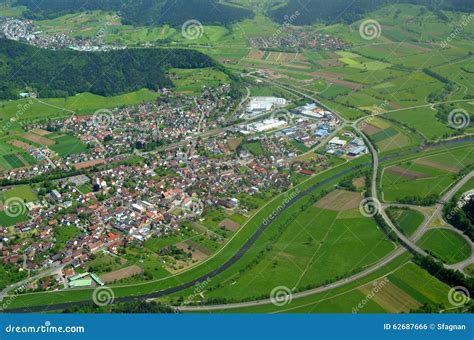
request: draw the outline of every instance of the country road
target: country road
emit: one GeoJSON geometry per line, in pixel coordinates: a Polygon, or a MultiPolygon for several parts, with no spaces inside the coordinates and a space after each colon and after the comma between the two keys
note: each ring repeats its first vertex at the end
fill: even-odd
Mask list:
{"type": "MultiPolygon", "coordinates": [[[[436,217],[441,216],[442,210],[444,206],[442,203],[437,203],[435,206],[435,211],[428,220],[424,222],[420,228],[417,231],[413,237],[413,241],[418,241],[426,231],[436,217]]],[[[440,202],[449,202],[454,196],[470,179],[474,177],[474,171],[472,171],[464,177],[454,185],[451,189],[447,191],[439,201],[440,202]]]]}

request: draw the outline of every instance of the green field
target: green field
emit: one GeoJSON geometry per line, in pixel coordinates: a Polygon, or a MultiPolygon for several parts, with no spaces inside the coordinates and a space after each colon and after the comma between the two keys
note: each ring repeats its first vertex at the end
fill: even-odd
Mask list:
{"type": "Polygon", "coordinates": [[[424,136],[427,140],[436,140],[445,136],[453,135],[455,131],[449,128],[448,124],[439,121],[435,116],[438,111],[428,108],[420,108],[416,109],[408,109],[406,110],[388,113],[387,116],[398,121],[403,124],[415,129],[424,136]]]}
{"type": "Polygon", "coordinates": [[[32,202],[37,201],[37,197],[31,186],[27,185],[17,185],[19,186],[12,187],[12,188],[0,193],[0,199],[4,201],[5,201],[11,198],[19,198],[27,202],[32,202]]]}
{"type": "Polygon", "coordinates": [[[218,313],[351,313],[355,310],[359,313],[380,313],[393,312],[395,307],[408,311],[407,298],[419,305],[428,304],[435,306],[441,305],[444,309],[452,307],[447,299],[450,288],[413,263],[407,261],[407,256],[401,256],[389,265],[362,279],[338,288],[333,289],[327,292],[315,294],[304,298],[293,299],[291,303],[281,306],[276,306],[271,304],[258,306],[220,310],[218,313]],[[372,287],[385,278],[390,282],[391,287],[395,286],[397,292],[381,290],[376,296],[368,299],[366,293],[361,291],[361,287],[369,282],[372,287]],[[364,300],[368,301],[361,309],[355,309],[364,300]]]}
{"type": "Polygon", "coordinates": [[[175,90],[179,92],[183,92],[189,94],[197,94],[201,92],[204,86],[210,87],[214,87],[231,82],[226,74],[217,70],[209,68],[204,68],[202,69],[170,69],[169,72],[173,78],[173,82],[176,87],[175,90]]]}
{"type": "Polygon", "coordinates": [[[461,236],[455,232],[445,229],[434,229],[428,231],[421,239],[418,244],[424,249],[431,253],[431,254],[445,263],[452,264],[460,262],[465,260],[471,256],[471,248],[469,243],[461,236]]]}
{"type": "Polygon", "coordinates": [[[401,163],[393,163],[389,166],[384,167],[383,171],[383,175],[381,180],[384,200],[389,201],[398,201],[408,197],[426,197],[432,195],[440,195],[455,181],[456,173],[474,162],[474,148],[470,146],[442,152],[438,152],[434,155],[424,157],[420,155],[416,158],[412,158],[401,163]],[[404,173],[393,173],[394,166],[406,172],[404,173]],[[414,175],[423,177],[413,177],[414,175]]]}
{"type": "Polygon", "coordinates": [[[385,168],[382,179],[383,198],[387,201],[399,201],[407,197],[411,197],[415,196],[420,197],[426,197],[432,195],[438,195],[448,188],[450,184],[454,182],[455,178],[453,174],[449,173],[429,167],[408,162],[398,165],[398,167],[404,171],[407,171],[407,175],[395,174],[388,171],[393,168],[385,168]],[[414,179],[408,175],[408,171],[415,172],[427,177],[419,179],[414,179]]]}
{"type": "Polygon", "coordinates": [[[56,141],[56,144],[50,145],[49,148],[54,151],[62,157],[65,158],[71,155],[80,153],[87,152],[87,146],[74,136],[65,135],[55,138],[51,138],[56,141]]]}
{"type": "Polygon", "coordinates": [[[4,211],[0,211],[0,226],[7,227],[13,226],[17,224],[18,223],[25,222],[29,220],[29,217],[25,214],[21,214],[17,216],[11,216],[7,215],[4,211]]]}
{"type": "Polygon", "coordinates": [[[74,226],[64,226],[60,225],[55,228],[55,233],[54,233],[56,241],[55,244],[55,251],[59,251],[65,248],[66,246],[66,242],[73,239],[76,236],[80,234],[80,232],[78,228],[74,226]]]}
{"type": "Polygon", "coordinates": [[[423,222],[424,218],[423,214],[417,211],[410,209],[403,209],[391,208],[387,211],[389,211],[390,217],[398,228],[407,236],[412,236],[421,224],[423,222]]]}
{"type": "Polygon", "coordinates": [[[221,281],[218,289],[213,289],[208,298],[226,298],[230,300],[236,300],[268,295],[273,287],[281,285],[298,290],[313,286],[318,286],[356,272],[376,261],[393,249],[393,245],[385,240],[384,236],[370,219],[363,218],[358,211],[351,211],[337,212],[316,208],[311,206],[302,212],[298,213],[294,220],[288,221],[282,234],[273,241],[268,241],[266,247],[269,251],[259,261],[248,268],[243,267],[239,273],[221,281]]]}
{"type": "MultiPolygon", "coordinates": [[[[0,193],[0,200],[3,204],[9,200],[13,200],[13,202],[36,202],[38,199],[37,195],[29,185],[20,185],[7,189],[0,193]]],[[[28,221],[29,219],[27,212],[26,206],[18,207],[18,212],[15,204],[15,208],[12,214],[8,214],[4,211],[0,211],[0,225],[7,227],[12,226],[18,223],[28,221]]]]}
{"type": "MultiPolygon", "coordinates": [[[[156,100],[158,94],[147,89],[143,89],[138,91],[112,97],[104,97],[88,93],[79,94],[75,96],[64,98],[49,98],[37,100],[35,99],[23,99],[7,101],[0,101],[0,124],[6,124],[13,117],[17,118],[19,122],[28,120],[61,117],[67,117],[71,116],[73,111],[79,115],[91,115],[97,110],[107,108],[114,108],[123,105],[133,105],[145,102],[150,102],[156,100]]],[[[19,126],[16,122],[12,128],[19,130],[19,126]]]]}
{"type": "Polygon", "coordinates": [[[245,142],[242,146],[245,150],[249,151],[252,155],[257,156],[262,156],[264,153],[265,152],[260,142],[256,141],[258,142],[245,142]]]}

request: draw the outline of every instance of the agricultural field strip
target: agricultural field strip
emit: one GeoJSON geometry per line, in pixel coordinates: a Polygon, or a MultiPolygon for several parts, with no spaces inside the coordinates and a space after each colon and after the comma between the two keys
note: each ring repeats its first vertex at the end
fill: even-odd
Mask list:
{"type": "MultiPolygon", "coordinates": [[[[445,151],[447,150],[444,150],[439,152],[427,155],[423,155],[423,157],[418,156],[418,157],[407,158],[392,164],[386,164],[383,168],[381,172],[380,179],[380,187],[383,188],[383,181],[384,175],[387,169],[391,167],[396,166],[396,164],[400,164],[400,162],[405,162],[409,160],[415,160],[417,159],[430,157],[434,155],[437,155],[442,154],[447,152],[451,154],[452,155],[451,150],[445,151]]],[[[457,183],[451,183],[445,187],[441,188],[439,195],[442,195],[447,191],[454,185],[457,183]]],[[[437,187],[433,186],[431,189],[432,191],[430,192],[435,192],[436,189],[437,191],[437,187]]],[[[398,178],[400,180],[405,177],[401,174],[400,174],[398,178]]],[[[384,195],[384,191],[382,196],[384,201],[385,201],[384,195]]],[[[427,176],[427,179],[430,179],[432,177],[427,176]]],[[[434,176],[433,179],[438,177],[439,176],[434,176]]],[[[465,154],[465,158],[469,157],[465,154]]],[[[408,168],[407,172],[411,171],[408,168]]],[[[385,202],[388,203],[395,203],[393,202],[385,202]]]]}
{"type": "MultiPolygon", "coordinates": [[[[318,299],[317,301],[297,306],[296,307],[286,308],[273,312],[275,314],[282,313],[286,313],[293,310],[314,305],[328,300],[342,296],[350,292],[359,290],[362,287],[368,283],[361,283],[360,286],[355,287],[343,292],[335,294],[335,295],[328,297],[323,297],[322,299],[318,299]]],[[[375,282],[384,278],[391,274],[395,273],[397,271],[407,265],[409,263],[403,263],[403,264],[385,274],[380,276],[370,282],[375,282]]]]}

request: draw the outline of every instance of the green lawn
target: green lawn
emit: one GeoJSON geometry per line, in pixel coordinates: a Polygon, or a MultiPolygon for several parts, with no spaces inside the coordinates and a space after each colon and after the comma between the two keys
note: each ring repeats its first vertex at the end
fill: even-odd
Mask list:
{"type": "Polygon", "coordinates": [[[422,304],[429,303],[436,305],[440,304],[446,307],[452,307],[449,303],[448,299],[450,287],[440,281],[418,266],[412,263],[410,263],[388,276],[390,281],[397,286],[402,289],[422,304]]]}
{"type": "Polygon", "coordinates": [[[471,248],[469,243],[465,239],[455,232],[444,229],[434,229],[428,231],[421,239],[418,243],[420,247],[431,253],[431,254],[445,263],[450,264],[454,264],[465,260],[471,256],[471,248]]]}
{"type": "MultiPolygon", "coordinates": [[[[71,97],[63,98],[42,98],[41,102],[34,99],[24,99],[5,101],[0,101],[0,125],[7,124],[11,117],[16,117],[19,106],[24,111],[19,120],[24,121],[28,120],[61,117],[70,117],[73,111],[80,115],[91,115],[97,110],[107,108],[114,108],[123,105],[133,105],[145,102],[151,102],[156,100],[158,94],[147,89],[143,89],[138,91],[128,93],[121,95],[109,97],[100,96],[89,93],[82,93],[71,97]]],[[[13,127],[15,130],[20,131],[20,126],[16,123],[13,127]]]]}
{"type": "Polygon", "coordinates": [[[260,142],[256,141],[258,142],[245,142],[242,146],[245,150],[249,151],[252,155],[257,156],[261,156],[264,154],[264,150],[260,142]]]}
{"type": "Polygon", "coordinates": [[[77,227],[73,226],[64,226],[60,225],[55,228],[55,240],[56,238],[55,246],[55,250],[58,251],[65,248],[66,244],[67,241],[71,240],[76,236],[80,234],[80,230],[77,227]]]}
{"type": "Polygon", "coordinates": [[[231,82],[226,74],[220,71],[210,68],[204,68],[200,69],[172,69],[168,72],[174,76],[173,82],[176,87],[175,90],[179,92],[184,92],[190,94],[196,94],[202,91],[203,86],[214,87],[224,84],[231,82]]]}
{"type": "Polygon", "coordinates": [[[427,140],[436,140],[446,135],[447,136],[453,135],[456,132],[452,129],[450,129],[447,123],[440,122],[435,116],[437,111],[430,108],[419,108],[415,109],[408,109],[406,110],[388,113],[387,116],[396,120],[410,127],[415,129],[423,135],[427,140]]]}
{"type": "Polygon", "coordinates": [[[422,174],[427,177],[423,178],[417,179],[403,175],[392,173],[386,167],[384,170],[382,181],[383,196],[385,201],[399,201],[407,197],[411,197],[415,196],[420,197],[426,197],[432,195],[438,195],[446,189],[455,179],[454,175],[445,171],[409,162],[408,162],[397,165],[399,166],[407,171],[411,171],[422,174]]]}
{"type": "Polygon", "coordinates": [[[394,127],[390,127],[388,128],[371,135],[371,139],[376,143],[380,142],[386,139],[396,135],[398,132],[394,127]]]}

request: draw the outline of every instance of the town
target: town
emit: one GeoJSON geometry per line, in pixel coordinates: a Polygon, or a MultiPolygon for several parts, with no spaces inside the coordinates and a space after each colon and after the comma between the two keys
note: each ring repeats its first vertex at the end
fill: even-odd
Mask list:
{"type": "Polygon", "coordinates": [[[226,84],[213,88],[204,88],[200,96],[184,96],[163,88],[158,102],[100,111],[88,116],[74,116],[33,122],[22,127],[28,132],[8,143],[20,148],[34,160],[35,164],[5,171],[2,176],[5,185],[0,194],[4,197],[21,197],[20,201],[6,201],[0,210],[10,218],[0,231],[2,239],[0,247],[3,263],[22,273],[53,270],[53,274],[32,285],[27,290],[56,290],[98,285],[109,282],[142,281],[155,277],[154,273],[138,265],[146,252],[154,262],[149,266],[173,272],[182,270],[209,257],[227,239],[232,236],[266,197],[287,191],[303,179],[329,167],[336,158],[342,161],[368,153],[364,142],[352,132],[341,128],[341,123],[335,114],[312,103],[286,111],[287,99],[274,97],[252,97],[244,104],[241,122],[225,127],[225,118],[236,105],[228,94],[230,88],[226,84]],[[112,258],[120,264],[116,272],[99,277],[93,272],[95,264],[105,258],[112,258]],[[44,179],[35,185],[10,185],[35,178],[44,179]],[[132,249],[141,249],[138,254],[130,255],[132,249]],[[61,174],[60,179],[53,179],[55,174],[61,174]]]}

